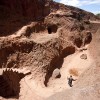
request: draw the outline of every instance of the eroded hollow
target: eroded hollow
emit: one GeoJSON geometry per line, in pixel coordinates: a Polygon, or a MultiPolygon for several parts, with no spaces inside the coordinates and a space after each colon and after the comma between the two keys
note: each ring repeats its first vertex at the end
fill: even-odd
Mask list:
{"type": "Polygon", "coordinates": [[[81,37],[77,37],[74,41],[74,43],[79,49],[81,47],[83,42],[81,37]]]}
{"type": "Polygon", "coordinates": [[[56,33],[58,28],[58,26],[56,25],[50,25],[47,27],[48,33],[49,34],[56,33]]]}
{"type": "Polygon", "coordinates": [[[75,53],[75,47],[71,46],[69,47],[67,47],[62,50],[62,56],[61,54],[62,58],[64,58],[71,54],[75,53]]]}
{"type": "Polygon", "coordinates": [[[26,76],[22,73],[19,73],[15,71],[11,70],[7,71],[8,70],[4,71],[2,75],[0,75],[0,96],[4,97],[5,98],[19,98],[20,86],[20,84],[19,83],[22,78],[26,76]]]}
{"type": "MultiPolygon", "coordinates": [[[[71,46],[69,47],[67,47],[63,49],[61,54],[59,55],[61,56],[55,56],[51,61],[49,68],[47,69],[47,73],[45,77],[45,78],[44,84],[47,88],[49,80],[52,75],[53,71],[57,68],[60,69],[61,68],[64,61],[64,58],[71,54],[75,53],[75,47],[71,46]]],[[[60,75],[59,79],[61,77],[60,75]]]]}
{"type": "MultiPolygon", "coordinates": [[[[59,56],[57,56],[53,58],[48,69],[47,68],[47,73],[45,77],[44,85],[47,87],[49,80],[52,75],[53,71],[57,68],[60,69],[63,63],[63,58],[59,56]]],[[[61,77],[61,76],[60,75],[60,77],[61,77]]]]}
{"type": "Polygon", "coordinates": [[[92,34],[89,30],[88,32],[87,30],[86,35],[83,41],[84,45],[89,44],[92,40],[92,34]]]}

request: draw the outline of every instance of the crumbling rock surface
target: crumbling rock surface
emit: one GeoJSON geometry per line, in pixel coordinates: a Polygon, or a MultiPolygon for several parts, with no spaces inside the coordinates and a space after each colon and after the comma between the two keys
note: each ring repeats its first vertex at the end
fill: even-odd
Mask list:
{"type": "Polygon", "coordinates": [[[22,0],[12,0],[14,1],[10,0],[6,1],[7,0],[0,0],[0,27],[1,25],[0,30],[0,36],[6,36],[10,34],[12,34],[17,31],[23,26],[34,20],[34,21],[39,20],[43,20],[45,16],[46,16],[50,13],[50,9],[49,5],[50,7],[49,3],[53,1],[47,0],[24,0],[26,1],[22,0]]]}
{"type": "MultiPolygon", "coordinates": [[[[45,11],[46,3],[51,0],[46,1],[48,0],[36,0],[38,1],[34,0],[24,0],[26,1],[22,0],[16,0],[10,1],[12,0],[5,1],[7,0],[1,0],[0,3],[0,8],[2,9],[0,9],[2,12],[5,18],[6,17],[12,17],[12,15],[15,15],[13,14],[20,16],[22,16],[34,19],[38,19],[39,17],[43,17],[49,14],[49,4],[48,6],[48,10],[46,9],[45,11]],[[4,15],[5,14],[7,15],[4,15]]],[[[0,15],[1,17],[3,16],[1,15],[0,15]]]]}
{"type": "MultiPolygon", "coordinates": [[[[82,48],[91,42],[93,37],[92,37],[98,27],[95,26],[95,29],[93,23],[91,24],[90,20],[97,20],[97,17],[91,13],[84,11],[80,9],[69,6],[65,6],[65,5],[54,2],[51,0],[25,0],[27,1],[20,0],[15,1],[17,0],[10,1],[12,0],[5,1],[7,0],[1,0],[0,3],[0,19],[1,17],[0,24],[0,68],[26,68],[30,70],[32,75],[31,79],[35,80],[36,82],[42,86],[44,86],[48,87],[48,84],[50,79],[53,75],[55,70],[59,68],[58,74],[64,62],[64,58],[70,55],[75,53],[80,47],[80,49],[82,48]]],[[[2,76],[0,76],[2,81],[7,81],[2,78],[2,76]]],[[[1,95],[1,96],[6,97],[5,93],[1,95]]],[[[10,95],[10,91],[6,96],[10,95]]],[[[17,77],[15,76],[13,75],[13,77],[17,77]]],[[[12,91],[11,89],[11,93],[12,95],[12,91]]],[[[5,88],[4,90],[1,91],[5,91],[5,88]]],[[[9,85],[8,82],[7,85],[9,85]]]]}

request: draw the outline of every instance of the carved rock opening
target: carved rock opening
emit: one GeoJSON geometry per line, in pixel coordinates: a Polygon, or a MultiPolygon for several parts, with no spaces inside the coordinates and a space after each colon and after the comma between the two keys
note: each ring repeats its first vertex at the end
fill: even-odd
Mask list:
{"type": "Polygon", "coordinates": [[[0,96],[4,97],[5,98],[19,98],[20,88],[20,83],[19,83],[21,79],[25,77],[25,75],[26,75],[28,74],[19,73],[18,71],[14,71],[11,69],[7,70],[6,68],[5,72],[4,70],[2,75],[0,75],[0,96]]]}
{"type": "Polygon", "coordinates": [[[58,28],[57,25],[50,25],[47,27],[48,33],[49,34],[56,33],[58,28]]]}

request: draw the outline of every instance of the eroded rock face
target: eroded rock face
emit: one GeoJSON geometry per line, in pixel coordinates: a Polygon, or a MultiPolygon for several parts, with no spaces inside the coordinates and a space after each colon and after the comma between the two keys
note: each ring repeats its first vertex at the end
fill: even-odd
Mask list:
{"type": "Polygon", "coordinates": [[[60,76],[59,71],[55,72],[55,69],[60,69],[62,66],[65,57],[76,52],[76,47],[80,48],[91,42],[92,38],[92,32],[86,30],[89,30],[90,24],[91,23],[86,23],[84,20],[85,18],[87,22],[89,18],[88,16],[90,16],[90,20],[96,17],[92,14],[81,10],[77,8],[72,7],[61,4],[56,3],[51,0],[17,0],[10,1],[12,0],[5,1],[7,0],[1,0],[0,3],[0,16],[2,20],[0,20],[3,23],[0,23],[1,27],[0,28],[0,68],[5,67],[12,68],[22,68],[24,67],[30,69],[32,74],[32,78],[37,81],[37,79],[39,84],[41,83],[46,86],[48,85],[49,80],[53,73],[54,71],[56,77],[60,76]]]}
{"type": "Polygon", "coordinates": [[[1,24],[0,31],[0,36],[6,36],[12,34],[17,31],[22,27],[28,23],[34,20],[35,21],[37,20],[38,21],[42,20],[43,21],[45,16],[47,16],[50,12],[50,2],[53,2],[49,0],[12,0],[14,1],[10,0],[6,1],[7,0],[0,0],[0,26],[1,24]]]}
{"type": "MultiPolygon", "coordinates": [[[[3,38],[2,37],[0,38],[1,42],[0,47],[0,56],[1,54],[0,62],[0,66],[3,67],[10,67],[8,68],[17,67],[15,68],[24,67],[29,67],[31,70],[34,78],[42,80],[41,82],[46,85],[47,85],[48,82],[50,77],[51,77],[54,70],[54,69],[59,68],[61,68],[63,63],[64,57],[65,57],[71,54],[75,53],[75,47],[81,47],[83,43],[84,36],[82,36],[84,30],[85,33],[84,21],[83,20],[78,18],[80,15],[77,16],[77,12],[69,11],[69,7],[62,5],[58,4],[60,5],[59,10],[58,9],[54,12],[53,13],[51,9],[51,13],[47,16],[46,16],[44,20],[40,21],[33,22],[30,24],[26,25],[22,27],[17,31],[15,31],[16,34],[3,38]],[[35,38],[35,34],[37,37],[39,38],[35,38]],[[51,34],[54,33],[56,34],[51,34]]],[[[48,4],[49,5],[51,1],[45,1],[47,5],[48,4]]],[[[27,13],[28,15],[27,8],[25,16],[28,18],[27,13]]],[[[32,1],[27,2],[25,1],[28,6],[31,2],[32,1]]],[[[37,12],[36,15],[36,17],[38,13],[39,15],[38,10],[33,9],[37,12]]],[[[7,5],[9,5],[5,3],[5,2],[3,3],[7,5]]],[[[32,6],[28,7],[29,9],[32,6]]],[[[24,4],[24,3],[22,4],[26,7],[24,4]]],[[[35,18],[33,15],[33,19],[35,18]]],[[[53,8],[52,8],[53,10],[55,9],[53,8]]],[[[39,10],[40,11],[44,9],[39,10]]],[[[88,37],[88,35],[85,36],[88,37]]],[[[37,2],[36,0],[35,3],[37,2]]],[[[29,10],[32,11],[34,10],[29,10]]]]}
{"type": "MultiPolygon", "coordinates": [[[[47,0],[12,0],[14,1],[10,0],[6,1],[7,0],[0,0],[0,10],[1,10],[3,11],[0,11],[2,15],[2,13],[3,13],[3,14],[5,17],[10,16],[11,18],[12,15],[10,14],[13,14],[21,16],[30,18],[37,19],[40,17],[40,18],[45,16],[49,14],[49,6],[47,11],[47,8],[45,11],[45,6],[47,2],[47,0]],[[4,15],[5,14],[7,15],[4,15]]],[[[1,14],[1,18],[2,16],[1,14]]]]}

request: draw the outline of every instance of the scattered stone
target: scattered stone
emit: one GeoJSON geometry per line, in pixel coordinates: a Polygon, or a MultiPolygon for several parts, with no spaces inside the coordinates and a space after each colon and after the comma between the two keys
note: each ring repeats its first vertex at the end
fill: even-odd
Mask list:
{"type": "Polygon", "coordinates": [[[53,72],[52,77],[55,78],[60,78],[61,76],[60,71],[57,67],[53,72]]]}
{"type": "Polygon", "coordinates": [[[87,58],[87,54],[83,54],[79,57],[82,59],[86,60],[87,58]]]}

